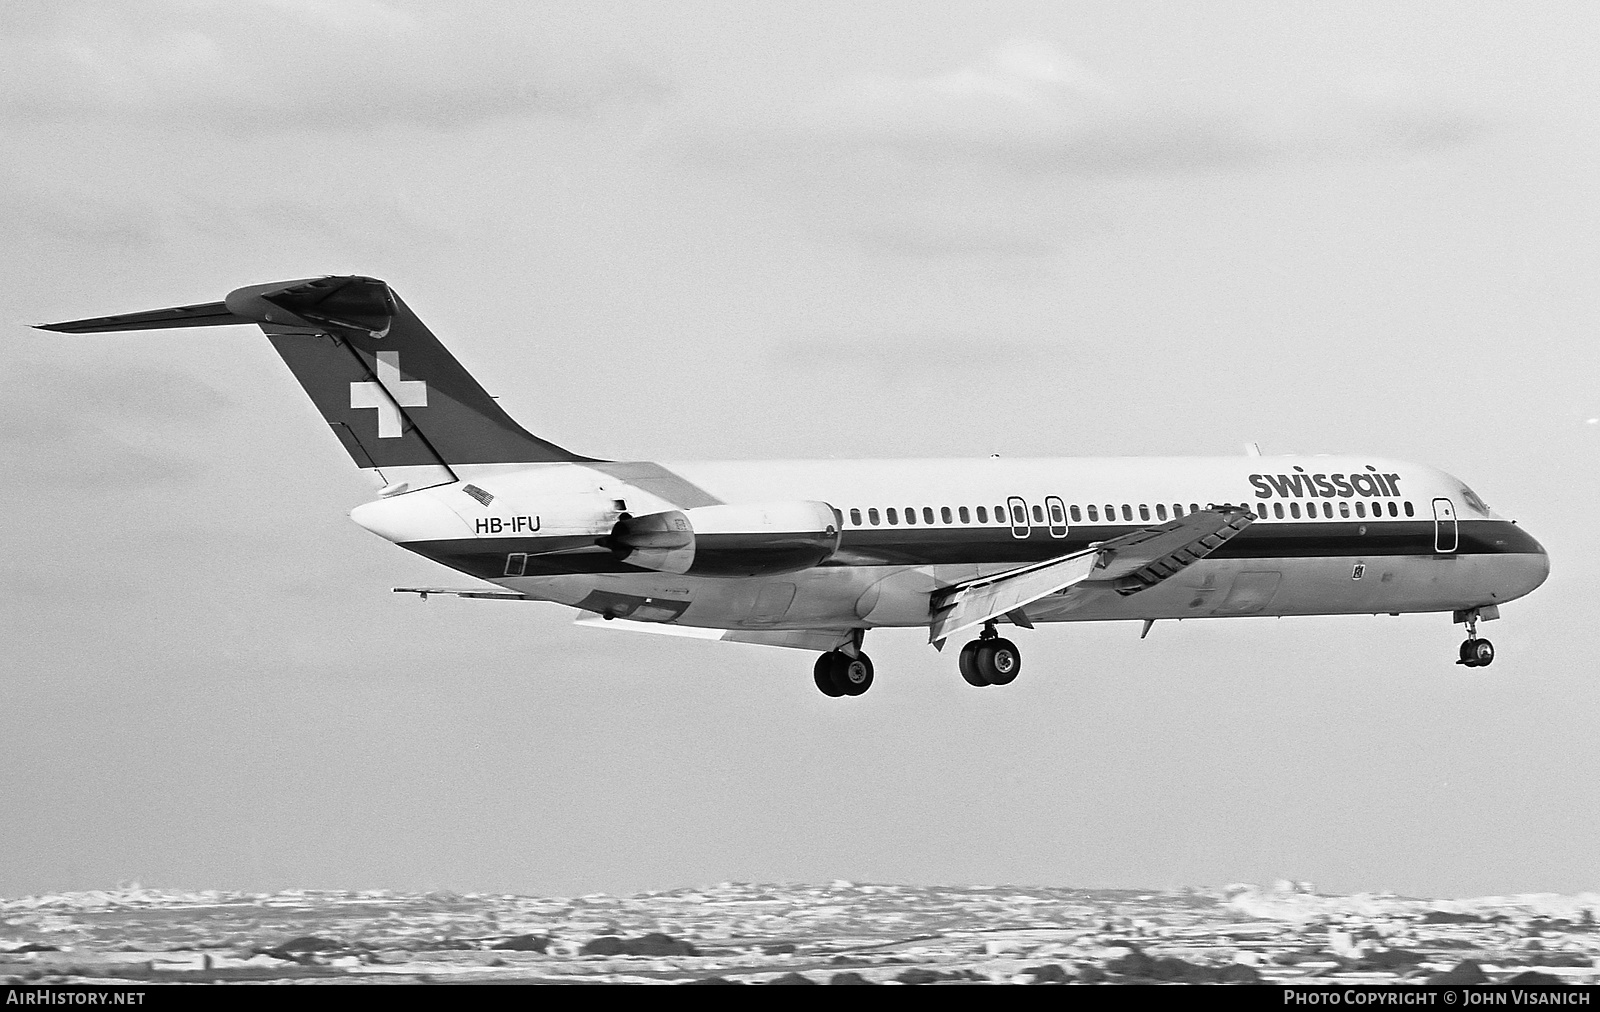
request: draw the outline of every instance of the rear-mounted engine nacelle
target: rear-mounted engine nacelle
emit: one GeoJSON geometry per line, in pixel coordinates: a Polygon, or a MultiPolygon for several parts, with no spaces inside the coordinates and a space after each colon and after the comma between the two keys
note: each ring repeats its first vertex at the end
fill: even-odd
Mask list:
{"type": "Polygon", "coordinates": [[[771,503],[708,506],[619,519],[607,542],[619,559],[631,565],[664,572],[713,576],[751,576],[777,574],[810,568],[829,558],[839,547],[840,529],[838,515],[828,503],[813,501],[788,501],[771,503]]]}

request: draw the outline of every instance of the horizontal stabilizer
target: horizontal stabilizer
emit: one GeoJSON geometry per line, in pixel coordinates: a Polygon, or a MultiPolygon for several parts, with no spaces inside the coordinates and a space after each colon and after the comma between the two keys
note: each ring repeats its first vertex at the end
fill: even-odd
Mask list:
{"type": "Polygon", "coordinates": [[[424,600],[433,595],[477,599],[512,600],[534,601],[538,599],[512,591],[480,589],[463,589],[428,587],[415,588],[409,587],[395,587],[392,592],[417,594],[424,600]]]}
{"type": "Polygon", "coordinates": [[[255,324],[257,320],[235,314],[222,301],[134,313],[40,325],[36,329],[72,334],[129,331],[191,327],[255,324]]]}

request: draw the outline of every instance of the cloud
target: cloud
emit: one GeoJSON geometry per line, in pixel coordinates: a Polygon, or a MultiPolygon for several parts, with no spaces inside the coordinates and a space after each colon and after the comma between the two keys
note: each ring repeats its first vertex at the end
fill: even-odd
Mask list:
{"type": "Polygon", "coordinates": [[[853,383],[890,388],[907,382],[947,380],[951,377],[969,377],[990,367],[997,361],[1023,361],[1039,353],[1039,347],[1026,341],[980,333],[926,332],[911,335],[891,336],[826,336],[774,345],[767,353],[766,366],[778,375],[794,376],[797,372],[836,375],[841,363],[847,363],[853,383]]]}
{"type": "Polygon", "coordinates": [[[503,115],[587,115],[611,103],[654,100],[664,90],[661,83],[635,66],[603,59],[563,58],[541,46],[534,32],[507,16],[517,8],[461,10],[458,5],[407,7],[378,0],[72,0],[59,4],[17,4],[0,16],[0,114],[14,121],[133,120],[195,125],[226,131],[403,124],[440,128],[464,125],[503,115]]]}
{"type": "Polygon", "coordinates": [[[183,372],[147,366],[115,366],[112,372],[87,372],[80,368],[46,369],[29,362],[8,362],[4,384],[0,384],[0,455],[26,477],[29,488],[116,492],[189,482],[205,471],[207,464],[161,445],[139,445],[156,430],[201,432],[232,405],[228,396],[183,372]]]}
{"type": "Polygon", "coordinates": [[[865,224],[852,230],[862,247],[877,254],[905,258],[941,260],[956,259],[973,259],[1002,262],[1047,259],[1059,253],[1059,243],[1016,227],[1009,229],[996,225],[985,228],[973,227],[964,223],[937,223],[922,221],[865,224]]]}
{"type": "Polygon", "coordinates": [[[782,149],[785,157],[825,158],[884,151],[913,162],[988,166],[1031,175],[1111,177],[1241,170],[1292,162],[1369,158],[1452,147],[1470,141],[1487,127],[1483,120],[1411,96],[1404,87],[1377,87],[1371,82],[1310,100],[1272,99],[1250,107],[1206,106],[1182,97],[1145,96],[1117,88],[1100,75],[1046,42],[1020,40],[994,49],[975,62],[945,73],[916,77],[876,75],[852,77],[760,120],[741,123],[729,134],[730,144],[782,149]]]}

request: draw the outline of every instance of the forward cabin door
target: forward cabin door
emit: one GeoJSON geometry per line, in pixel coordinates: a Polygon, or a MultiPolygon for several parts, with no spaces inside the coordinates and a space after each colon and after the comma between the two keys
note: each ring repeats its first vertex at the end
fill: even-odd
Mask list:
{"type": "Polygon", "coordinates": [[[1453,503],[1450,499],[1441,497],[1433,499],[1433,508],[1435,520],[1435,552],[1441,554],[1455,553],[1458,546],[1458,523],[1453,503]]]}

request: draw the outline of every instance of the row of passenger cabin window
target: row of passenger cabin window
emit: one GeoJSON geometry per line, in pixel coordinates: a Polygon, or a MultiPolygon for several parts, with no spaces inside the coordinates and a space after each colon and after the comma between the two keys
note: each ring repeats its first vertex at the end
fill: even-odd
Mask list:
{"type": "MultiPolygon", "coordinates": [[[[971,524],[975,515],[977,524],[1044,525],[1063,527],[1067,524],[1065,509],[1070,511],[1071,523],[1082,523],[1086,512],[1089,522],[1101,522],[1100,506],[1095,505],[1066,507],[1058,501],[1048,502],[1048,522],[1046,506],[1035,504],[1028,508],[1018,500],[1008,507],[996,505],[991,512],[988,507],[940,507],[937,512],[931,507],[908,507],[903,510],[903,518],[906,525],[971,524]]],[[[890,506],[881,512],[876,507],[865,510],[865,524],[869,526],[898,525],[902,522],[902,512],[890,506]]],[[[1136,510],[1140,521],[1152,520],[1152,507],[1146,504],[1120,506],[1122,521],[1133,522],[1136,510]]],[[[1105,522],[1117,522],[1118,506],[1110,503],[1104,507],[1105,522]]],[[[1164,521],[1169,519],[1167,504],[1155,504],[1154,519],[1164,521]]],[[[863,526],[863,509],[852,508],[849,515],[853,526],[863,526]]],[[[1185,516],[1184,504],[1171,504],[1171,519],[1185,516]]],[[[1200,505],[1191,503],[1186,509],[1190,512],[1200,511],[1200,505]]]]}
{"type": "MultiPolygon", "coordinates": [[[[1318,519],[1318,503],[1306,503],[1302,509],[1302,503],[1291,501],[1287,505],[1281,501],[1270,504],[1274,518],[1281,519],[1290,519],[1299,519],[1303,516],[1308,519],[1318,519]]],[[[1370,516],[1375,519],[1385,517],[1399,517],[1402,511],[1406,517],[1415,517],[1414,505],[1408,500],[1399,505],[1393,500],[1372,502],[1370,506],[1370,516]]],[[[1352,510],[1355,517],[1364,519],[1368,517],[1368,505],[1362,500],[1350,501],[1342,500],[1337,505],[1338,516],[1345,519],[1352,517],[1352,510]]],[[[1329,502],[1321,502],[1321,519],[1331,519],[1335,518],[1335,505],[1329,502]]],[[[1257,504],[1254,510],[1258,516],[1265,517],[1267,504],[1257,504]]]]}
{"type": "MultiPolygon", "coordinates": [[[[1045,525],[1046,507],[1037,504],[1027,507],[1017,501],[1008,508],[996,505],[991,513],[987,507],[940,507],[936,513],[934,507],[904,507],[903,522],[908,525],[971,524],[975,515],[977,523],[1025,526],[1032,525],[1045,525]]],[[[1185,506],[1180,503],[1168,504],[1156,503],[1153,508],[1148,504],[1120,504],[1120,520],[1125,522],[1142,521],[1177,519],[1185,515],[1185,506]]],[[[859,509],[850,509],[851,526],[901,525],[903,515],[898,508],[890,507],[881,511],[877,508],[859,509]]],[[[1318,519],[1318,504],[1293,502],[1275,502],[1271,504],[1272,515],[1278,519],[1318,519]]],[[[1068,506],[1072,523],[1102,523],[1100,506],[1091,504],[1081,508],[1077,505],[1068,506]]],[[[1366,502],[1341,500],[1336,507],[1340,518],[1354,517],[1365,519],[1369,515],[1366,502]]],[[[1052,500],[1049,504],[1049,525],[1060,527],[1066,523],[1062,505],[1052,500]]],[[[1119,506],[1107,503],[1104,507],[1104,522],[1115,523],[1119,518],[1119,506]]],[[[1385,502],[1372,502],[1370,516],[1378,519],[1385,515],[1385,502]]],[[[1322,518],[1333,519],[1335,515],[1334,503],[1322,502],[1321,509],[1322,518]]],[[[1399,517],[1402,507],[1392,500],[1386,503],[1388,517],[1399,517]]],[[[1268,506],[1262,502],[1252,508],[1258,517],[1266,518],[1268,506]]],[[[1406,518],[1416,515],[1412,502],[1405,501],[1402,508],[1406,518]]],[[[1199,512],[1200,505],[1191,502],[1187,512],[1199,512]]]]}

